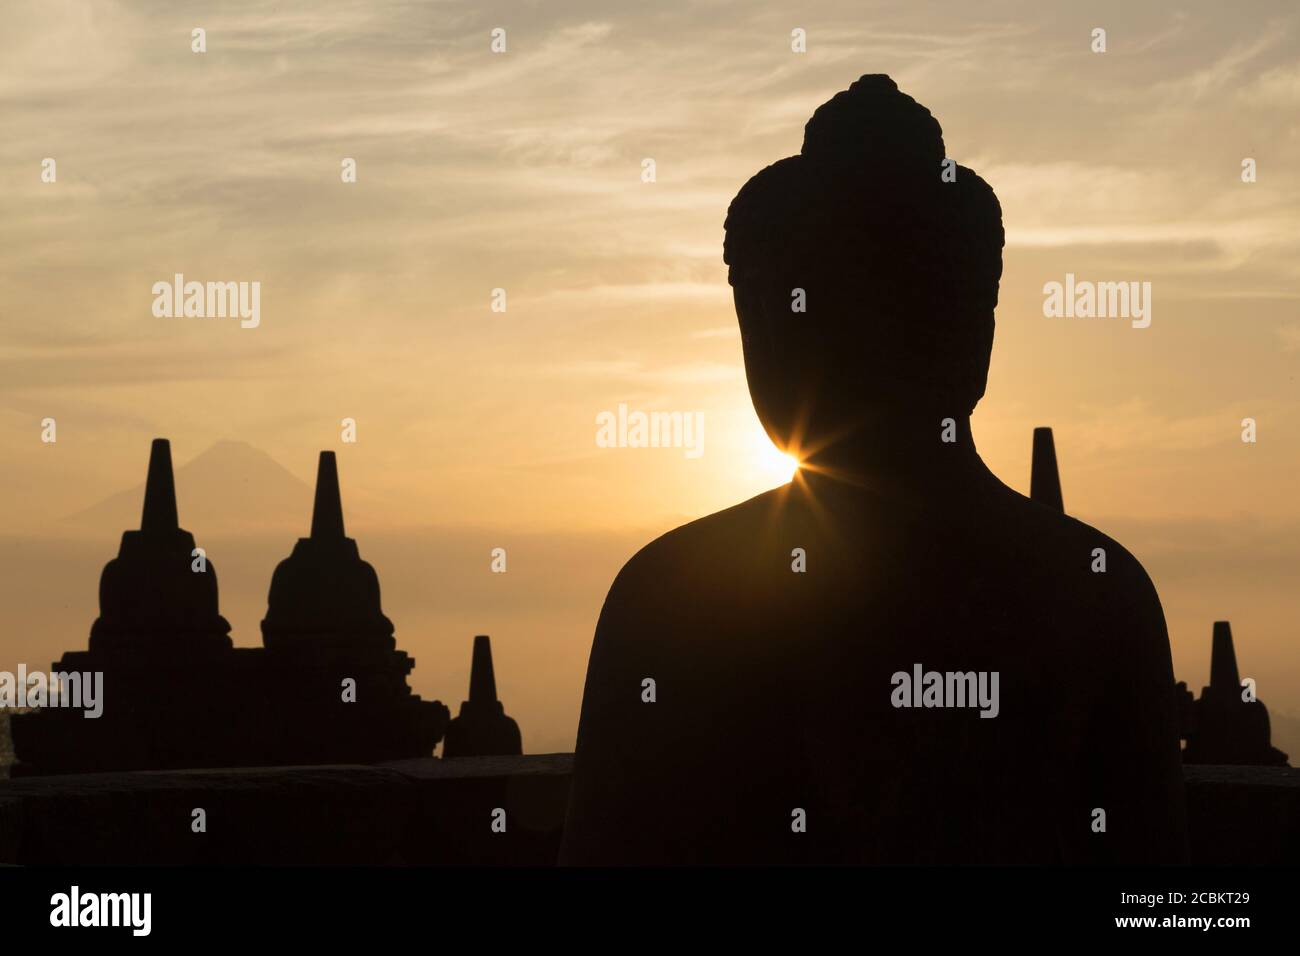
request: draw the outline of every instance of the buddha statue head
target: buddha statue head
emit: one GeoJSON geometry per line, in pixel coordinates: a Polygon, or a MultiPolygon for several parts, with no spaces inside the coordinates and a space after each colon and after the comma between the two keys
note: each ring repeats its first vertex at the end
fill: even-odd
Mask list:
{"type": "Polygon", "coordinates": [[[904,415],[968,416],[984,393],[992,343],[1004,237],[999,204],[991,188],[970,169],[947,161],[940,123],[885,75],[866,75],[819,107],[806,125],[801,153],[765,167],[743,186],[728,209],[724,254],[741,329],[747,378],[756,411],[772,439],[783,448],[824,448],[868,423],[904,415]]]}

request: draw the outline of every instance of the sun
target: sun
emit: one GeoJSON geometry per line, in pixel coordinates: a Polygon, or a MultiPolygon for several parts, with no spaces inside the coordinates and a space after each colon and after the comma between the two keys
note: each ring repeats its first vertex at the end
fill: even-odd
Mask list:
{"type": "Polygon", "coordinates": [[[761,427],[750,441],[750,453],[754,477],[769,487],[787,483],[793,479],[800,466],[799,460],[794,456],[782,451],[773,444],[761,427]]]}

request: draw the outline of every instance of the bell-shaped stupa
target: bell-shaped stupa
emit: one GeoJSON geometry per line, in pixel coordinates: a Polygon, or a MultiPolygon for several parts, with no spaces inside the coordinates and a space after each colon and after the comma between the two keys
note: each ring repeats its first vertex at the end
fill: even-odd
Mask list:
{"type": "Polygon", "coordinates": [[[1270,744],[1270,718],[1263,702],[1253,696],[1253,686],[1243,686],[1239,673],[1230,622],[1218,620],[1213,626],[1210,684],[1203,688],[1200,698],[1191,706],[1190,725],[1183,757],[1185,763],[1255,765],[1286,765],[1287,755],[1270,744]]]}
{"type": "Polygon", "coordinates": [[[283,740],[281,746],[305,762],[372,761],[430,755],[446,727],[449,711],[439,701],[424,701],[413,694],[406,681],[416,661],[395,646],[394,625],[382,611],[379,582],[374,568],[360,557],[356,541],[345,534],[336,456],[325,450],[320,454],[310,537],[299,539],[290,555],[274,571],[262,628],[271,692],[279,696],[286,717],[275,733],[283,740]]]}
{"type": "Polygon", "coordinates": [[[140,529],[124,531],[118,556],[105,566],[100,580],[100,616],[92,626],[89,646],[91,653],[114,657],[144,654],[178,656],[208,655],[232,648],[229,623],[219,613],[216,571],[206,555],[197,548],[193,535],[179,526],[169,440],[158,438],[152,442],[140,529]]]}
{"type": "Polygon", "coordinates": [[[459,714],[448,726],[443,754],[447,758],[492,755],[518,755],[522,753],[521,735],[517,723],[504,712],[503,704],[498,701],[489,636],[477,635],[474,639],[470,681],[469,699],[462,703],[459,714]]]}
{"type": "Polygon", "coordinates": [[[327,648],[372,649],[391,651],[395,648],[393,623],[381,611],[379,580],[372,566],[360,558],[356,541],[345,535],[336,457],[333,452],[324,451],[320,453],[310,536],[298,540],[290,556],[280,563],[273,574],[266,617],[262,623],[263,641],[268,650],[290,652],[303,649],[315,655],[327,648]]]}
{"type": "Polygon", "coordinates": [[[239,733],[227,713],[238,688],[233,687],[231,666],[236,654],[229,636],[230,626],[219,612],[216,571],[190,533],[179,526],[169,441],[156,438],[152,444],[140,529],[123,532],[119,554],[104,567],[100,583],[100,615],[92,625],[88,650],[68,651],[51,667],[54,673],[77,675],[82,686],[98,685],[98,717],[84,720],[82,710],[49,708],[13,717],[11,725],[17,759],[13,774],[84,772],[224,765],[237,762],[239,733]]]}

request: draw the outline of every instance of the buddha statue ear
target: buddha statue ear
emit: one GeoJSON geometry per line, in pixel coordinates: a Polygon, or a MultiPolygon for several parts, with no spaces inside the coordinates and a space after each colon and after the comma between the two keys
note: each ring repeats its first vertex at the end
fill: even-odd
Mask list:
{"type": "Polygon", "coordinates": [[[763,301],[763,297],[750,282],[738,281],[733,287],[733,300],[747,357],[759,357],[760,351],[764,352],[771,347],[771,338],[768,327],[769,320],[763,301]]]}

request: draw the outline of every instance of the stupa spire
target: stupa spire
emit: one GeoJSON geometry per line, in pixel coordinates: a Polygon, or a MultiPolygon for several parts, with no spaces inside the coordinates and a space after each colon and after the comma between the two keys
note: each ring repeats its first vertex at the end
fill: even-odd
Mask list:
{"type": "Polygon", "coordinates": [[[1217,690],[1222,689],[1227,692],[1236,693],[1240,687],[1240,680],[1230,623],[1226,621],[1216,621],[1213,626],[1210,686],[1217,690]]]}
{"type": "Polygon", "coordinates": [[[476,703],[489,703],[497,700],[494,672],[489,635],[476,635],[473,644],[469,694],[469,701],[476,703]]]}
{"type": "Polygon", "coordinates": [[[321,451],[319,461],[310,538],[318,540],[325,539],[341,539],[345,537],[338,473],[335,453],[331,451],[321,451]]]}
{"type": "Polygon", "coordinates": [[[1048,427],[1035,427],[1033,434],[1030,499],[1063,513],[1063,502],[1052,429],[1048,427]]]}
{"type": "Polygon", "coordinates": [[[173,533],[179,529],[177,506],[169,440],[159,438],[153,440],[148,470],[140,529],[147,535],[173,533]]]}

